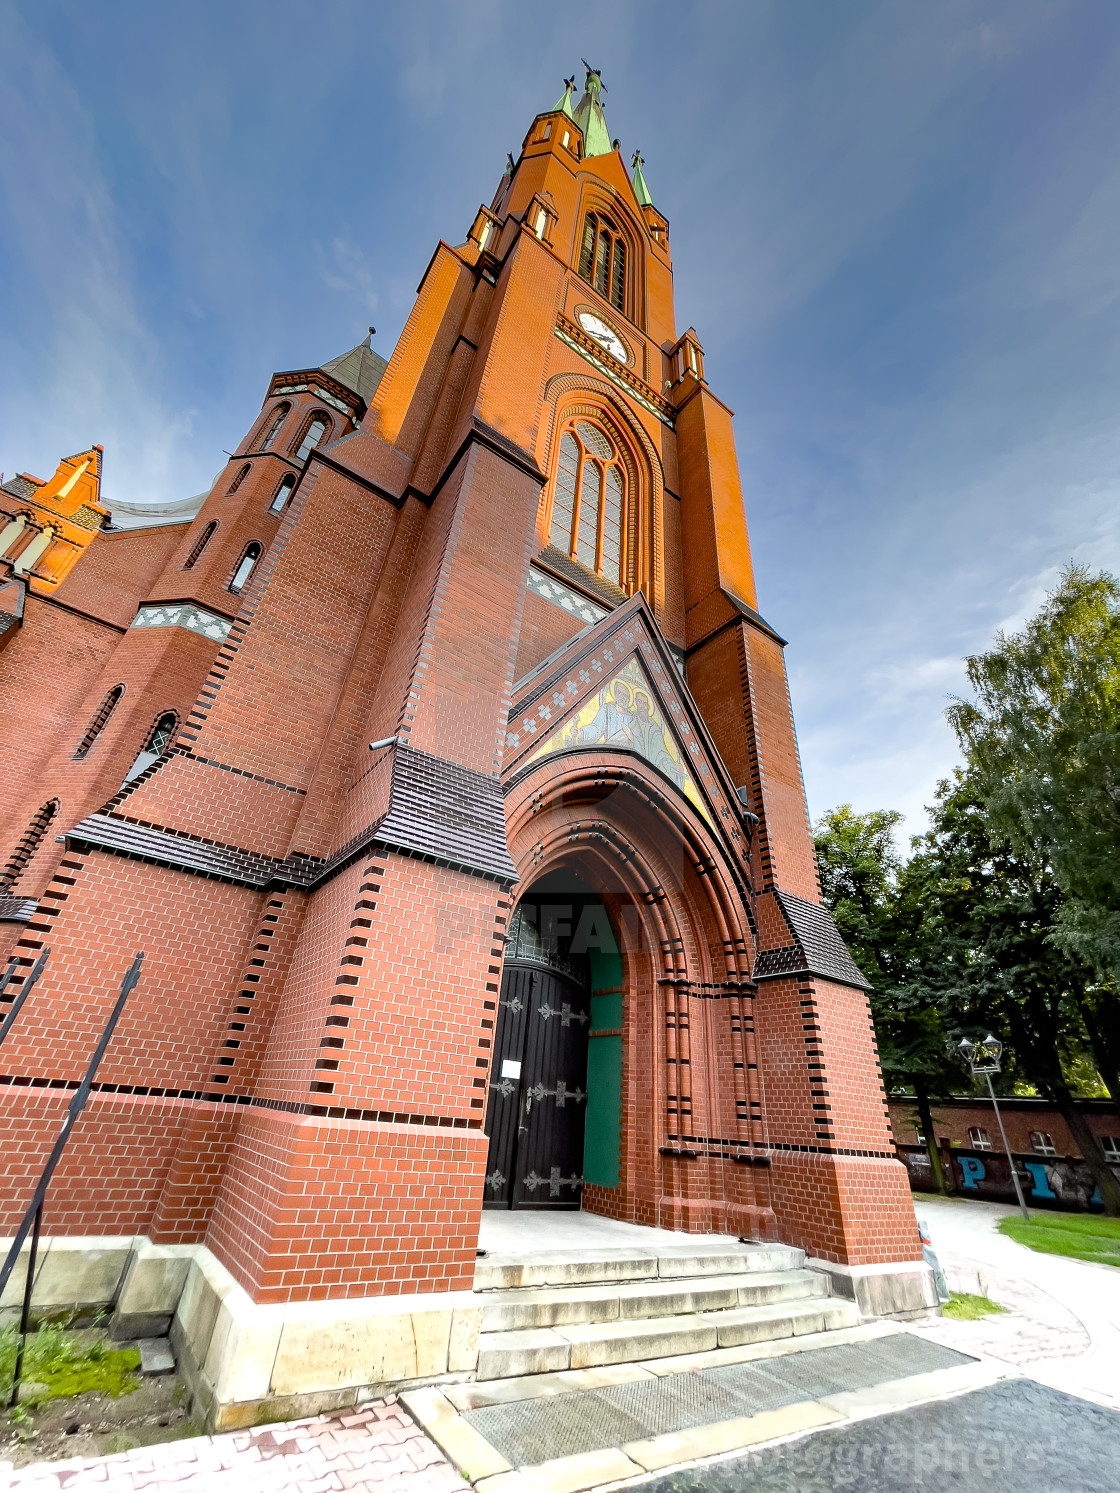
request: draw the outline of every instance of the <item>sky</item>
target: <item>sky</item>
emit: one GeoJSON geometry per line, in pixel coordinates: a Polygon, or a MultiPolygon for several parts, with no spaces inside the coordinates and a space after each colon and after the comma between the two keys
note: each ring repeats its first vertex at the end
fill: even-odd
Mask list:
{"type": "Polygon", "coordinates": [[[0,0],[0,470],[50,476],[61,455],[102,443],[107,502],[171,500],[205,490],[258,411],[271,371],[317,364],[355,344],[373,323],[379,352],[390,353],[437,239],[459,242],[537,113],[550,107],[583,57],[603,72],[607,121],[628,156],[640,147],[653,200],[669,218],[679,326],[698,329],[709,386],[732,408],[762,614],[784,635],[811,816],[840,803],[904,812],[903,834],[920,831],[936,782],[958,759],[943,709],[965,685],[962,659],[1032,613],[1069,560],[1120,571],[1120,9],[1100,0],[741,0],[725,3],[608,0],[560,8],[527,0],[195,1],[190,7],[108,0],[0,0]]]}

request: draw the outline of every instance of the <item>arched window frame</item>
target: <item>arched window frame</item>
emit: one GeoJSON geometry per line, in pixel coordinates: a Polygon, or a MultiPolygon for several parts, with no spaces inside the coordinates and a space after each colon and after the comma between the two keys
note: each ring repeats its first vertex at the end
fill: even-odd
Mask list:
{"type": "Polygon", "coordinates": [[[93,715],[73,754],[73,760],[81,760],[87,756],[108,722],[125,693],[126,686],[121,682],[106,693],[93,715]]]}
{"type": "Polygon", "coordinates": [[[576,563],[629,594],[635,588],[636,539],[638,495],[637,470],[632,456],[614,425],[597,409],[581,409],[571,412],[559,428],[545,519],[547,542],[576,563]],[[620,487],[617,517],[618,567],[616,574],[605,551],[609,533],[610,493],[608,472],[617,473],[620,487]],[[573,498],[570,517],[565,524],[557,506],[562,465],[571,460],[564,441],[570,440],[576,451],[575,471],[571,483],[573,498]],[[608,457],[593,449],[578,427],[590,426],[609,442],[613,454],[608,457]],[[594,565],[587,562],[588,515],[585,507],[593,490],[595,497],[594,540],[594,565]]]}
{"type": "Polygon", "coordinates": [[[263,545],[257,541],[250,541],[244,548],[227,584],[227,588],[232,594],[239,595],[250,581],[263,552],[263,545]]]}
{"type": "Polygon", "coordinates": [[[296,485],[296,478],[294,474],[288,472],[281,479],[274,493],[268,509],[271,513],[280,514],[286,509],[296,485]]]}
{"type": "Polygon", "coordinates": [[[0,875],[0,891],[10,893],[41,845],[52,822],[60,808],[58,799],[53,799],[43,804],[35,814],[14,848],[0,875]]]}
{"type": "Polygon", "coordinates": [[[139,776],[150,767],[168,755],[172,747],[179,728],[179,715],[174,709],[161,712],[154,722],[145,739],[145,744],[137,756],[125,777],[122,787],[139,776]]]}
{"type": "Polygon", "coordinates": [[[333,421],[326,411],[319,407],[310,412],[308,417],[300,428],[298,436],[292,443],[289,449],[293,461],[304,462],[330,438],[333,428],[333,421]],[[318,440],[301,456],[301,450],[315,422],[322,422],[323,430],[318,440]]]}
{"type": "Polygon", "coordinates": [[[239,470],[229,487],[227,491],[227,495],[231,495],[235,493],[249,473],[251,469],[251,463],[245,463],[239,470]]]}
{"type": "Polygon", "coordinates": [[[291,409],[291,404],[284,402],[276,407],[271,411],[262,425],[255,449],[260,452],[269,451],[275,443],[278,435],[291,409]]]}
{"type": "Polygon", "coordinates": [[[217,519],[208,523],[196,540],[182,566],[182,570],[189,570],[193,568],[211,540],[219,525],[217,519]]]}
{"type": "Polygon", "coordinates": [[[617,311],[632,321],[636,320],[633,311],[636,300],[634,285],[636,262],[632,235],[627,233],[620,220],[621,216],[615,209],[605,209],[594,203],[585,205],[576,246],[576,271],[583,280],[617,311]]]}

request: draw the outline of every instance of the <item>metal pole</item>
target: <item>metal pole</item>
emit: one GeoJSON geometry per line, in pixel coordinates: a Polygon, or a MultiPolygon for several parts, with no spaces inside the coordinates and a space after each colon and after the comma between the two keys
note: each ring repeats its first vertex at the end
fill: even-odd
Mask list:
{"type": "Polygon", "coordinates": [[[1011,1172],[1011,1176],[1021,1212],[1025,1222],[1029,1222],[1029,1215],[1022,1191],[1018,1173],[1012,1156],[992,1083],[991,1074],[987,1073],[986,1078],[993,1107],[1011,1172]]]}
{"type": "Polygon", "coordinates": [[[6,1287],[37,1210],[41,1208],[46,1191],[70,1134],[88,1099],[93,1079],[130,993],[137,983],[143,954],[141,950],[122,979],[119,995],[82,1081],[70,1101],[67,1117],[50,1153],[30,1203],[0,1271],[0,1297],[6,1287]]]}
{"type": "Polygon", "coordinates": [[[18,1402],[26,1337],[28,1330],[42,1215],[42,1203],[35,1212],[23,1299],[18,1343],[8,1407],[13,1409],[18,1402]]]}
{"type": "MultiPolygon", "coordinates": [[[[48,947],[43,949],[14,999],[12,1006],[0,1026],[0,1045],[4,1041],[14,1023],[23,1004],[42,971],[50,951],[48,947]]],[[[0,995],[6,989],[17,969],[14,959],[0,982],[0,995]]]]}

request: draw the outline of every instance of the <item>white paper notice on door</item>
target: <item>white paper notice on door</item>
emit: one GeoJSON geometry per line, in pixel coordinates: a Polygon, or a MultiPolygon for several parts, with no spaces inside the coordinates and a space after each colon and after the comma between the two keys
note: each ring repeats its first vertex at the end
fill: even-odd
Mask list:
{"type": "Polygon", "coordinates": [[[521,1076],[521,1062],[508,1059],[502,1061],[501,1070],[501,1079],[508,1079],[519,1080],[521,1076]]]}

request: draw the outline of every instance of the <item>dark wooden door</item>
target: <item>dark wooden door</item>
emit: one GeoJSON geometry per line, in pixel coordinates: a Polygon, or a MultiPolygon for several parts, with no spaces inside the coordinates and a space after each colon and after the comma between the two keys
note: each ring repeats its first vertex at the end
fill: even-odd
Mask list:
{"type": "Polygon", "coordinates": [[[484,1198],[486,1207],[579,1208],[581,1197],[590,998],[586,986],[544,967],[507,962],[502,977],[486,1127],[490,1140],[484,1198]]]}

